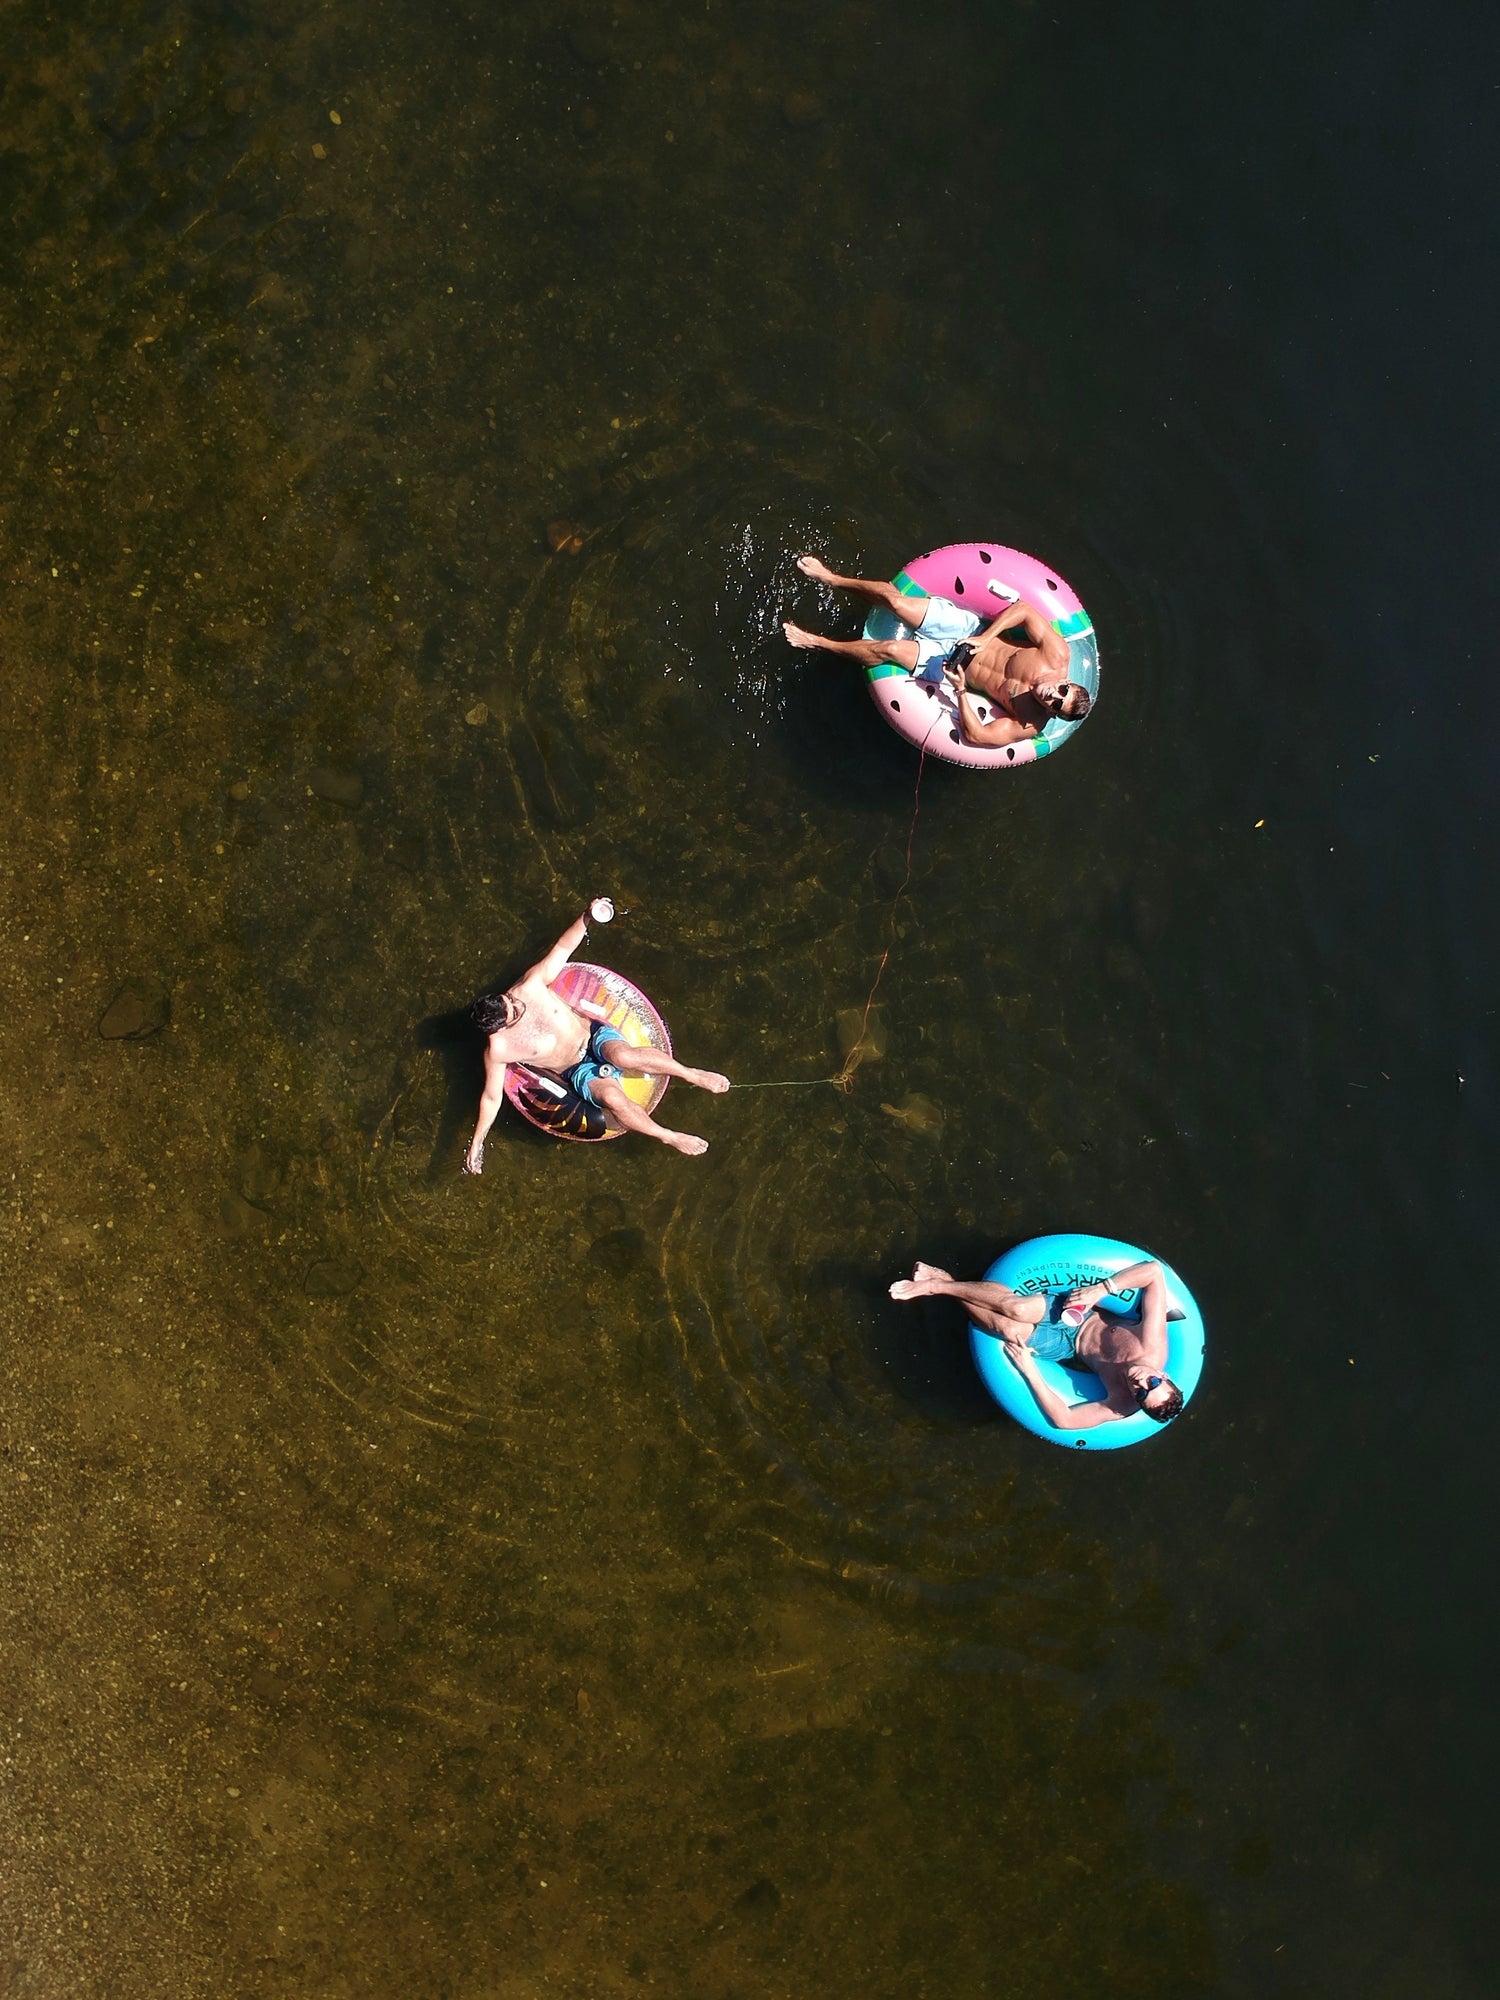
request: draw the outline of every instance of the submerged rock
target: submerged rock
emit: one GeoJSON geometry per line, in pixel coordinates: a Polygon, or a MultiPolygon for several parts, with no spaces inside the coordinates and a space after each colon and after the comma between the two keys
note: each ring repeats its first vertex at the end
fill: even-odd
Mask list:
{"type": "Polygon", "coordinates": [[[860,1061],[878,1061],[887,1053],[888,1037],[883,1018],[883,1008],[877,1005],[871,1008],[867,1020],[864,1006],[841,1010],[836,1017],[836,1022],[840,1051],[846,1060],[858,1047],[860,1061]]]}
{"type": "Polygon", "coordinates": [[[413,1259],[403,1254],[397,1253],[385,1261],[385,1270],[391,1282],[402,1289],[420,1289],[422,1282],[422,1271],[413,1259]]]}
{"type": "Polygon", "coordinates": [[[304,1275],[304,1291],[310,1298],[337,1298],[347,1296],[357,1288],[365,1276],[364,1267],[352,1256],[322,1258],[309,1265],[304,1275]]]}
{"type": "Polygon", "coordinates": [[[219,1206],[219,1222],[224,1235],[233,1241],[264,1240],[269,1233],[269,1216],[238,1193],[231,1192],[222,1197],[219,1206]]]}
{"type": "Polygon", "coordinates": [[[85,1222],[63,1222],[52,1228],[42,1239],[43,1251],[72,1258],[93,1253],[97,1248],[94,1233],[85,1222]]]}
{"type": "Polygon", "coordinates": [[[595,801],[587,760],[575,729],[564,712],[555,710],[548,720],[517,724],[508,732],[511,758],[533,817],[544,826],[560,829],[586,824],[594,815],[595,801]]]}
{"type": "Polygon", "coordinates": [[[643,1231],[627,1227],[613,1230],[597,1238],[591,1243],[589,1255],[612,1277],[623,1277],[639,1267],[645,1259],[646,1241],[643,1231]]]}
{"type": "Polygon", "coordinates": [[[419,829],[406,829],[395,832],[384,851],[384,858],[391,864],[410,874],[420,874],[427,865],[427,840],[424,832],[419,829]]]}
{"type": "Polygon", "coordinates": [[[563,199],[566,212],[573,221],[586,228],[598,229],[606,220],[607,196],[605,188],[598,182],[582,182],[571,188],[563,199]]]}
{"type": "Polygon", "coordinates": [[[607,11],[588,10],[580,13],[568,22],[565,29],[566,40],[574,56],[587,67],[601,68],[622,59],[624,46],[620,28],[607,11]]]}
{"type": "Polygon", "coordinates": [[[920,1136],[936,1139],[941,1137],[944,1124],[944,1114],[931,1100],[921,1093],[909,1093],[898,1106],[883,1102],[880,1107],[882,1111],[920,1136]]]}
{"type": "Polygon", "coordinates": [[[278,1191],[282,1177],[280,1168],[261,1143],[257,1141],[250,1144],[239,1154],[236,1164],[236,1183],[242,1196],[252,1203],[263,1203],[278,1191]]]}
{"type": "Polygon", "coordinates": [[[158,979],[147,976],[129,978],[123,982],[100,1017],[97,1030],[103,1039],[145,1039],[159,1032],[170,1017],[170,997],[166,988],[158,979]]]}
{"type": "Polygon", "coordinates": [[[622,1227],[626,1221],[626,1209],[619,1197],[612,1194],[603,1193],[591,1197],[586,1204],[586,1213],[591,1224],[602,1233],[622,1227]]]}
{"type": "Polygon", "coordinates": [[[894,899],[906,884],[909,872],[906,853],[899,843],[891,842],[878,849],[873,858],[873,871],[877,887],[885,898],[894,899]]]}
{"type": "Polygon", "coordinates": [[[780,1891],[770,1877],[760,1876],[736,1898],[735,1909],[744,1914],[766,1920],[774,1916],[779,1908],[782,1900],[780,1891]]]}
{"type": "Polygon", "coordinates": [[[351,809],[358,807],[363,799],[363,781],[357,773],[343,771],[330,767],[321,767],[311,773],[308,780],[309,788],[315,796],[351,809]]]}

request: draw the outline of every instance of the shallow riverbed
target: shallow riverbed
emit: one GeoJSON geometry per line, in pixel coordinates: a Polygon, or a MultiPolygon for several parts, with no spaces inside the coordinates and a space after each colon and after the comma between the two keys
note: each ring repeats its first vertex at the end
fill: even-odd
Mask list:
{"type": "Polygon", "coordinates": [[[1480,365],[1492,54],[1468,9],[1423,41],[1393,5],[1311,22],[1283,7],[1232,30],[1185,6],[1051,15],[1020,0],[940,9],[917,35],[899,7],[467,8],[27,4],[0,21],[3,799],[0,1414],[0,1991],[52,1996],[886,1996],[1303,1995],[1478,2000],[1496,1972],[1482,1901],[1490,1788],[1483,1468],[1431,1352],[1481,1291],[1497,1179],[1493,927],[1478,922],[1491,833],[1492,384],[1480,365]],[[1098,624],[1099,712],[1060,757],[1006,778],[915,765],[847,670],[782,645],[781,617],[856,628],[793,571],[801,547],[867,573],[981,534],[1059,563],[1098,624]],[[970,1272],[1007,1240],[1086,1228],[1155,1246],[1190,1278],[1209,1323],[1209,1370],[1188,1419],[1149,1448],[1096,1459],[1039,1445],[986,1402],[955,1312],[892,1305],[884,1289],[919,1254],[970,1272]],[[504,1117],[477,1182],[459,1174],[479,1073],[461,1010],[605,890],[629,912],[592,946],[653,994],[685,1059],[791,1088],[665,1100],[711,1151],[559,1146],[504,1117]],[[870,1050],[846,1095],[829,1078],[888,946],[870,1050]]]}

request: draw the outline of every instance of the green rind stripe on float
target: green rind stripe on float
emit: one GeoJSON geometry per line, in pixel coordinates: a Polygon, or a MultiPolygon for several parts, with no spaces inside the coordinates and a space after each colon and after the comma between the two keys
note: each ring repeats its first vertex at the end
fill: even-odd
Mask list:
{"type": "Polygon", "coordinates": [[[899,674],[910,678],[907,670],[892,662],[883,662],[866,667],[867,679],[872,682],[899,674]]]}

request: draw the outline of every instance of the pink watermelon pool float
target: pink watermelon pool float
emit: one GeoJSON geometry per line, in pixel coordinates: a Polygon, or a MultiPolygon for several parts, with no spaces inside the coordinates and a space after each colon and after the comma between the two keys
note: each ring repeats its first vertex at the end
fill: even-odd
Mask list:
{"type": "MultiPolygon", "coordinates": [[[[1099,659],[1093,625],[1077,596],[1059,574],[1023,552],[997,543],[951,544],[914,559],[892,580],[903,595],[942,596],[987,622],[1004,611],[1004,600],[988,588],[992,582],[1037,607],[1069,645],[1069,676],[1098,701],[1099,659]]],[[[1013,769],[1041,760],[1066,742],[1084,722],[1051,718],[1037,737],[1002,746],[975,745],[963,739],[955,694],[945,685],[931,686],[892,661],[866,668],[870,694],[889,725],[928,755],[975,770],[1013,769]]],[[[864,628],[866,638],[891,639],[907,636],[907,629],[884,607],[871,611],[864,628]]],[[[990,719],[996,711],[982,696],[978,701],[981,722],[990,719]]]]}

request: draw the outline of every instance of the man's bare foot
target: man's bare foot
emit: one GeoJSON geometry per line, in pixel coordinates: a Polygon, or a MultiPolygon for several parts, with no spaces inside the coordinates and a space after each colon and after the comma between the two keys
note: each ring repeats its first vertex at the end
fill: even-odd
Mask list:
{"type": "Polygon", "coordinates": [[[730,1079],[720,1073],[697,1069],[687,1071],[685,1080],[713,1094],[723,1094],[731,1088],[730,1079]]]}
{"type": "Polygon", "coordinates": [[[811,554],[803,554],[796,559],[796,565],[800,571],[811,579],[825,584],[834,585],[836,581],[835,574],[818,558],[811,554]]]}
{"type": "Polygon", "coordinates": [[[900,1302],[929,1295],[936,1285],[952,1281],[950,1275],[937,1267],[919,1261],[914,1264],[912,1279],[894,1281],[889,1289],[889,1295],[900,1302]]]}
{"type": "Polygon", "coordinates": [[[823,642],[819,635],[810,633],[788,621],[783,624],[783,632],[788,643],[795,648],[804,649],[819,648],[823,642]]]}
{"type": "Polygon", "coordinates": [[[662,1136],[664,1143],[683,1154],[689,1156],[700,1156],[708,1150],[708,1142],[701,1137],[673,1132],[664,1132],[662,1136]]]}

